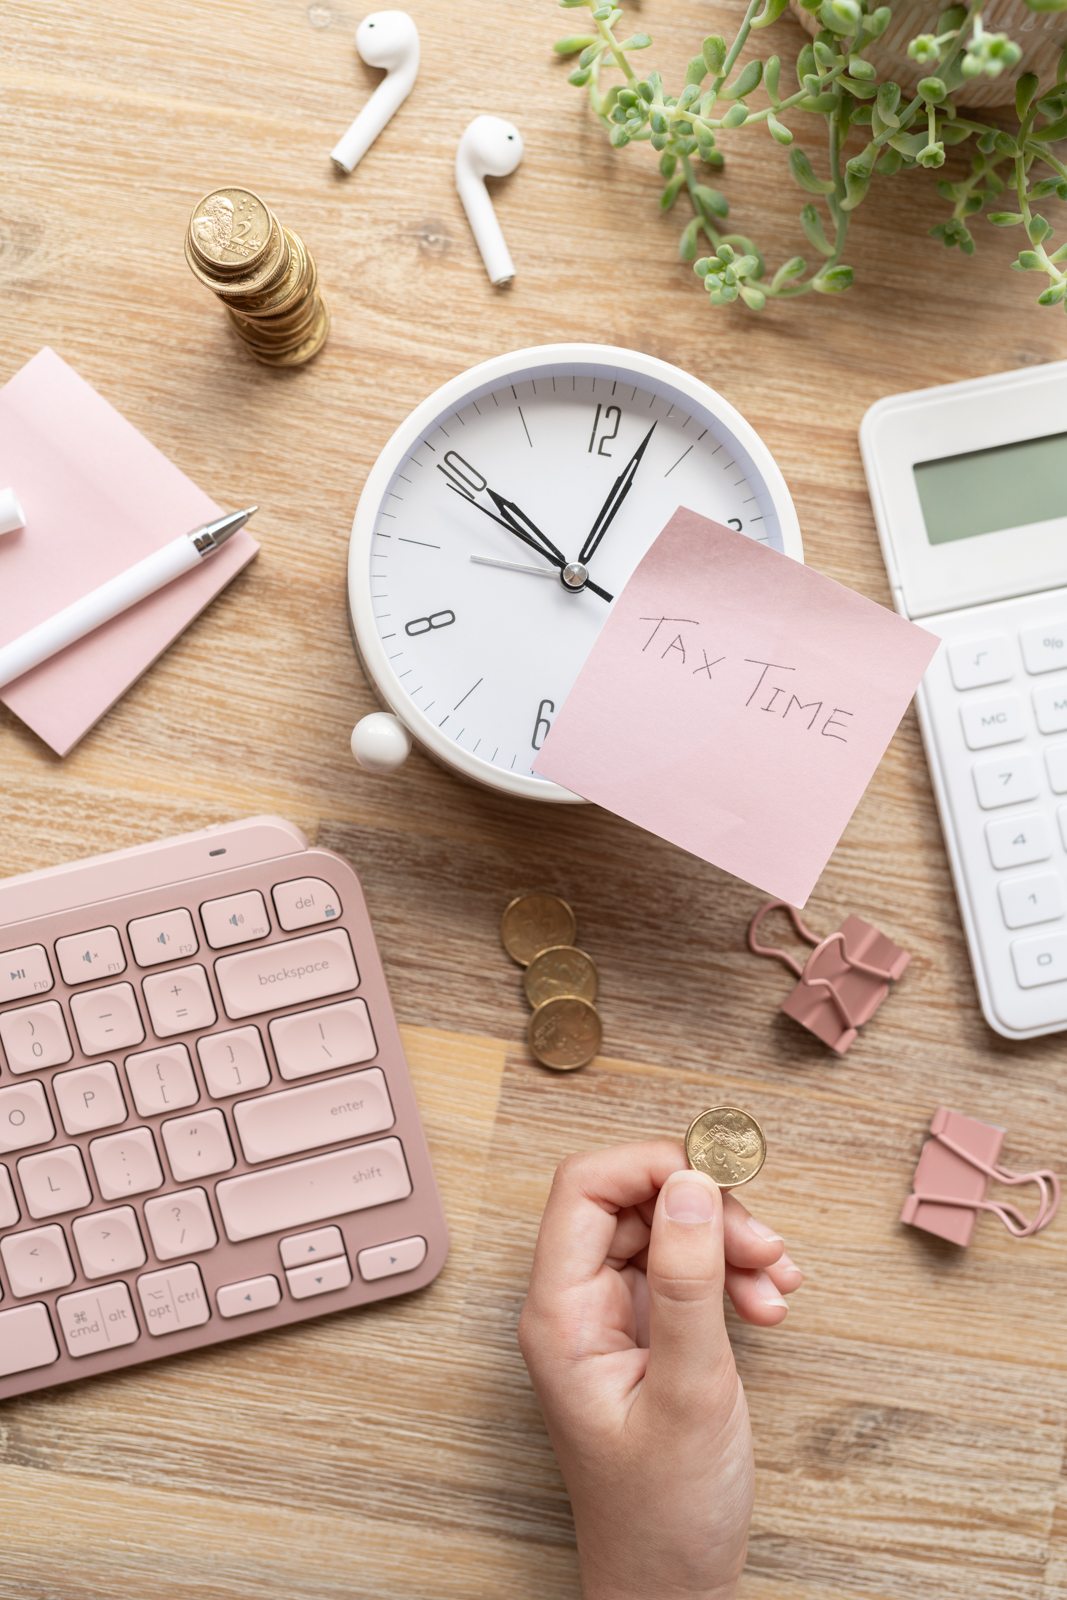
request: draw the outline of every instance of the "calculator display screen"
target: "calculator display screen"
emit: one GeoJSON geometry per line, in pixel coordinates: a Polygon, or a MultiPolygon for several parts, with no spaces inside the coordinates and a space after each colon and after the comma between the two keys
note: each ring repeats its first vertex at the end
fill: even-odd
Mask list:
{"type": "Polygon", "coordinates": [[[936,545],[1067,516],[1067,433],[1061,433],[915,464],[913,469],[929,543],[936,545]]]}

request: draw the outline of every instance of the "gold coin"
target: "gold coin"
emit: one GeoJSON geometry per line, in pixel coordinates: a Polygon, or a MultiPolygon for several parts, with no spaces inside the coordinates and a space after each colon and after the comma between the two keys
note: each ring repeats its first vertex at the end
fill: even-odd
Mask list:
{"type": "Polygon", "coordinates": [[[185,241],[185,256],[190,269],[200,282],[225,301],[232,301],[238,305],[244,297],[259,294],[277,286],[288,272],[290,256],[288,241],[281,227],[275,221],[269,248],[252,271],[220,276],[217,269],[209,269],[196,257],[188,232],[185,241]]]}
{"type": "Polygon", "coordinates": [[[502,918],[501,937],[507,953],[521,966],[528,966],[534,957],[549,947],[572,946],[577,930],[577,924],[573,911],[565,901],[553,894],[537,892],[520,896],[512,900],[506,908],[502,918]]]}
{"type": "Polygon", "coordinates": [[[290,312],[312,296],[316,286],[317,276],[315,265],[299,237],[283,226],[282,231],[289,247],[289,259],[287,271],[281,281],[269,290],[259,294],[243,294],[239,298],[229,297],[229,305],[235,315],[251,319],[274,317],[290,312]]]}
{"type": "Polygon", "coordinates": [[[250,354],[263,363],[274,367],[287,367],[302,364],[318,354],[325,342],[330,328],[330,316],[325,301],[320,298],[318,314],[312,332],[293,348],[268,351],[246,344],[250,354]]]}
{"type": "Polygon", "coordinates": [[[540,952],[530,963],[524,975],[524,990],[531,1006],[536,1007],[548,999],[558,996],[574,996],[593,1003],[598,987],[598,971],[592,959],[584,952],[572,946],[554,946],[540,952]]]}
{"type": "Polygon", "coordinates": [[[202,198],[194,208],[189,225],[189,237],[194,251],[207,267],[247,273],[258,263],[268,248],[274,228],[274,220],[269,209],[257,195],[242,188],[227,187],[215,190],[202,198]]]}
{"type": "Polygon", "coordinates": [[[600,1049],[602,1038],[602,1028],[599,1014],[590,1002],[577,996],[555,996],[544,1001],[535,1009],[528,1025],[528,1041],[531,1052],[541,1064],[558,1071],[571,1071],[583,1066],[593,1059],[600,1049]]]}
{"type": "Polygon", "coordinates": [[[685,1137],[686,1152],[690,1167],[707,1175],[721,1188],[732,1188],[747,1182],[758,1174],[766,1158],[766,1140],[758,1121],[748,1113],[733,1106],[721,1106],[702,1112],[692,1121],[685,1137]]]}

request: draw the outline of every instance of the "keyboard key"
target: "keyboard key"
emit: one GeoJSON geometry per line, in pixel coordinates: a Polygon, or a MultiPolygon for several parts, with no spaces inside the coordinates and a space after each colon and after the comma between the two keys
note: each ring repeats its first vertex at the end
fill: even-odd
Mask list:
{"type": "Polygon", "coordinates": [[[216,1187],[216,1197],[227,1237],[233,1242],[297,1228],[405,1197],[413,1191],[400,1141],[396,1137],[220,1181],[216,1187]]]}
{"type": "Polygon", "coordinates": [[[20,999],[52,989],[54,982],[46,951],[40,944],[10,950],[0,953],[0,1004],[20,999]]]}
{"type": "Polygon", "coordinates": [[[151,1130],[143,1127],[91,1141],[89,1149],[103,1200],[121,1199],[161,1187],[164,1180],[151,1130]]]}
{"type": "Polygon", "coordinates": [[[125,1283],[115,1282],[61,1297],[56,1301],[56,1310],[68,1351],[72,1357],[82,1357],[135,1342],[140,1335],[129,1291],[125,1283]]]}
{"type": "Polygon", "coordinates": [[[1041,812],[1031,812],[986,823],[987,842],[992,865],[999,869],[1047,860],[1052,855],[1053,841],[1048,819],[1041,812]]]}
{"type": "Polygon", "coordinates": [[[191,914],[187,909],[179,908],[151,916],[133,920],[128,925],[128,933],[135,960],[140,967],[148,967],[195,954],[199,946],[191,914]]]}
{"type": "Polygon", "coordinates": [[[72,987],[99,977],[118,975],[126,969],[126,961],[117,929],[109,926],[56,940],[56,953],[64,981],[72,987]]]}
{"type": "Polygon", "coordinates": [[[256,890],[206,902],[199,907],[209,945],[215,950],[265,937],[270,931],[270,923],[262,894],[256,890]]]}
{"type": "Polygon", "coordinates": [[[291,1080],[372,1059],[377,1053],[377,1046],[366,1003],[360,998],[274,1019],[268,1025],[282,1079],[291,1080]]]}
{"type": "Polygon", "coordinates": [[[1064,915],[1064,900],[1059,876],[1050,873],[1021,878],[999,880],[998,889],[1003,917],[1007,928],[1017,928],[1054,920],[1064,915]]]}
{"type": "Polygon", "coordinates": [[[965,690],[1008,681],[1016,672],[1016,658],[1012,643],[1004,634],[961,641],[948,647],[947,654],[952,681],[957,690],[965,690]]]}
{"type": "Polygon", "coordinates": [[[142,1042],[145,1035],[132,986],[128,982],[75,995],[70,999],[71,1011],[82,1049],[86,1055],[101,1054],[133,1046],[142,1042]]]}
{"type": "Polygon", "coordinates": [[[68,1135],[75,1135],[125,1123],[128,1114],[119,1083],[116,1068],[110,1061],[96,1064],[53,1076],[52,1083],[64,1129],[68,1135]]]}
{"type": "Polygon", "coordinates": [[[260,1034],[254,1025],[219,1034],[207,1035],[197,1040],[197,1050],[209,1094],[217,1099],[262,1087],[269,1083],[271,1075],[266,1059],[260,1034]]]}
{"type": "Polygon", "coordinates": [[[1067,932],[1052,932],[1013,941],[1011,951],[1017,981],[1020,987],[1027,989],[1061,981],[1067,978],[1067,932]]]}
{"type": "Polygon", "coordinates": [[[145,1117],[194,1105],[200,1097],[187,1047],[182,1042],[127,1057],[124,1065],[138,1113],[145,1117]]]}
{"type": "Polygon", "coordinates": [[[49,1142],[55,1135],[55,1129],[41,1083],[35,1079],[25,1083],[0,1090],[0,1152],[14,1151],[49,1142]]]}
{"type": "Polygon", "coordinates": [[[0,1250],[13,1296],[24,1298],[67,1286],[73,1281],[74,1271],[62,1227],[52,1224],[42,1228],[8,1235],[0,1241],[0,1250]]]}
{"type": "Polygon", "coordinates": [[[966,744],[973,750],[1019,741],[1026,736],[1027,728],[1024,703],[1018,695],[992,700],[966,702],[959,707],[966,744]]]}
{"type": "Polygon", "coordinates": [[[1034,757],[1024,750],[975,763],[973,777],[980,806],[986,810],[1037,799],[1040,792],[1039,771],[1034,757]]]}
{"type": "Polygon", "coordinates": [[[223,1318],[231,1318],[247,1314],[251,1312],[270,1308],[279,1303],[281,1296],[281,1289],[276,1277],[268,1275],[220,1287],[216,1292],[216,1300],[219,1313],[223,1318]]]}
{"type": "Polygon", "coordinates": [[[1051,789],[1058,794],[1067,793],[1067,744],[1047,746],[1044,752],[1046,768],[1051,789]]]}
{"type": "Polygon", "coordinates": [[[346,1257],[342,1256],[320,1263],[307,1265],[286,1271],[288,1287],[294,1299],[299,1300],[343,1289],[352,1282],[352,1273],[346,1257]]]}
{"type": "Polygon", "coordinates": [[[357,1265],[361,1276],[368,1281],[412,1271],[420,1265],[425,1258],[427,1251],[426,1240],[420,1236],[361,1250],[357,1256],[357,1265]]]}
{"type": "Polygon", "coordinates": [[[384,1131],[394,1125],[395,1117],[381,1068],[374,1068],[292,1090],[287,1090],[235,1104],[234,1118],[246,1161],[253,1164],[384,1131]]]}
{"type": "Polygon", "coordinates": [[[341,928],[217,959],[215,971],[226,1013],[234,1021],[270,1010],[308,1002],[358,987],[359,977],[347,932],[341,928]]]}
{"type": "Polygon", "coordinates": [[[0,1164],[0,1228],[6,1228],[14,1226],[20,1219],[20,1211],[14,1193],[9,1171],[6,1165],[0,1164]]]}
{"type": "Polygon", "coordinates": [[[16,1164],[27,1208],[33,1220],[40,1220],[67,1212],[83,1209],[91,1203],[92,1197],[81,1154],[76,1146],[66,1146],[36,1155],[21,1158],[16,1164]]]}
{"type": "Polygon", "coordinates": [[[311,877],[292,880],[275,886],[271,892],[280,925],[285,931],[290,932],[340,917],[342,909],[340,899],[329,885],[320,879],[311,877]]]}
{"type": "Polygon", "coordinates": [[[41,1302],[0,1313],[0,1378],[49,1365],[59,1359],[59,1353],[46,1306],[41,1302]]]}
{"type": "Polygon", "coordinates": [[[1038,728],[1044,734],[1054,734],[1067,731],[1067,680],[1035,688],[1032,692],[1032,696],[1038,728]]]}
{"type": "Polygon", "coordinates": [[[205,969],[198,964],[143,978],[142,985],[153,1029],[158,1036],[163,1038],[212,1025],[217,1019],[205,969]]]}
{"type": "Polygon", "coordinates": [[[1031,674],[1039,674],[1067,666],[1067,623],[1063,619],[1026,628],[1019,634],[1026,671],[1031,674]]]}
{"type": "Polygon", "coordinates": [[[206,1193],[201,1187],[160,1196],[145,1202],[144,1213],[156,1256],[161,1262],[215,1248],[218,1240],[206,1193]]]}
{"type": "Polygon", "coordinates": [[[188,1263],[181,1266],[143,1275],[136,1282],[149,1333],[157,1337],[181,1329],[200,1325],[209,1320],[210,1311],[200,1272],[195,1264],[188,1263]]]}
{"type": "Polygon", "coordinates": [[[130,1205],[74,1218],[72,1229],[84,1276],[94,1279],[144,1266],[147,1258],[135,1211],[130,1205]]]}
{"type": "Polygon", "coordinates": [[[305,1264],[310,1260],[328,1259],[346,1253],[341,1230],[334,1225],[282,1239],[279,1243],[280,1254],[284,1267],[294,1267],[305,1264]]]}
{"type": "Polygon", "coordinates": [[[55,1001],[48,1001],[3,1014],[0,1018],[0,1035],[11,1072],[16,1075],[65,1063],[72,1058],[73,1050],[60,1005],[55,1001]]]}
{"type": "Polygon", "coordinates": [[[235,1160],[223,1113],[215,1108],[192,1116],[170,1120],[162,1124],[161,1132],[173,1175],[177,1182],[184,1182],[228,1170],[234,1166],[235,1160]]]}

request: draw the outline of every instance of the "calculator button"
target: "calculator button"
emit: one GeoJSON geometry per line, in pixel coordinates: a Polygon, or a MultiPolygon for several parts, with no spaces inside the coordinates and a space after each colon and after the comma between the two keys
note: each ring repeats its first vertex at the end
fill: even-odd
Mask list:
{"type": "Polygon", "coordinates": [[[8,1235],[0,1241],[0,1251],[13,1295],[17,1298],[24,1298],[67,1286],[73,1281],[74,1271],[62,1227],[52,1224],[42,1228],[8,1235]]]}
{"type": "Polygon", "coordinates": [[[1021,988],[1031,988],[1067,979],[1067,932],[1054,932],[1049,934],[1014,940],[1010,947],[1017,980],[1021,988]]]}
{"type": "Polygon", "coordinates": [[[142,979],[142,985],[153,1029],[158,1036],[166,1037],[213,1025],[217,1018],[205,970],[201,965],[192,965],[142,979]]]}
{"type": "Polygon", "coordinates": [[[52,989],[54,982],[46,951],[42,945],[32,945],[0,953],[0,1003],[17,1000],[52,989]]]}
{"type": "Polygon", "coordinates": [[[103,1200],[113,1200],[159,1188],[164,1180],[151,1130],[147,1128],[134,1128],[127,1132],[107,1136],[91,1141],[89,1150],[103,1200]]]}
{"type": "Polygon", "coordinates": [[[161,1133],[175,1181],[182,1182],[228,1170],[236,1163],[222,1111],[212,1109],[195,1115],[164,1122],[161,1133]]]}
{"type": "Polygon", "coordinates": [[[126,961],[117,929],[108,926],[77,935],[62,938],[56,941],[56,952],[63,978],[68,985],[75,986],[97,977],[118,975],[126,969],[126,961]]]}
{"type": "Polygon", "coordinates": [[[68,1350],[72,1357],[82,1357],[135,1342],[140,1336],[128,1288],[125,1283],[118,1282],[60,1297],[56,1303],[56,1311],[68,1350]]]}
{"type": "Polygon", "coordinates": [[[0,1152],[14,1151],[49,1142],[56,1134],[42,1085],[36,1079],[29,1082],[0,1090],[0,1152]]]}
{"type": "Polygon", "coordinates": [[[233,1242],[288,1230],[409,1196],[412,1187],[400,1141],[395,1137],[220,1181],[216,1187],[216,1196],[227,1237],[233,1242]]]}
{"type": "Polygon", "coordinates": [[[92,1197],[80,1151],[74,1146],[66,1146],[43,1153],[21,1158],[16,1165],[29,1215],[35,1220],[85,1208],[91,1203],[92,1197]]]}
{"type": "Polygon", "coordinates": [[[289,1289],[294,1299],[299,1300],[343,1289],[352,1282],[352,1273],[346,1257],[340,1256],[320,1263],[307,1265],[286,1271],[286,1276],[289,1289]]]}
{"type": "Polygon", "coordinates": [[[327,883],[317,878],[302,878],[277,885],[271,890],[279,923],[283,930],[290,932],[340,917],[342,909],[339,897],[327,883]]]}
{"type": "Polygon", "coordinates": [[[426,1240],[420,1236],[361,1250],[357,1256],[357,1264],[361,1277],[369,1281],[414,1270],[425,1258],[427,1251],[426,1240]]]}
{"type": "Polygon", "coordinates": [[[1033,626],[1023,630],[1019,636],[1027,673],[1039,674],[1067,666],[1067,622],[1061,620],[1033,626]]]}
{"type": "Polygon", "coordinates": [[[175,1111],[197,1103],[199,1095],[187,1047],[182,1042],[127,1057],[125,1061],[126,1072],[138,1113],[144,1117],[175,1111]]]}
{"type": "Polygon", "coordinates": [[[1000,869],[1047,860],[1052,855],[1053,839],[1047,818],[1039,811],[988,822],[986,826],[987,843],[993,867],[1000,869]]]}
{"type": "Polygon", "coordinates": [[[1021,751],[976,763],[973,769],[973,777],[980,806],[986,810],[1039,798],[1040,787],[1037,763],[1030,753],[1021,751]]]}
{"type": "Polygon", "coordinates": [[[71,1226],[85,1277],[94,1279],[141,1267],[147,1259],[135,1211],[129,1205],[76,1218],[71,1226]]]}
{"type": "Polygon", "coordinates": [[[382,1131],[394,1126],[395,1117],[381,1068],[373,1068],[365,1072],[348,1074],[301,1088],[279,1092],[234,1105],[234,1118],[246,1161],[252,1163],[266,1161],[382,1131]]]}
{"type": "Polygon", "coordinates": [[[156,1336],[203,1324],[209,1319],[210,1311],[200,1272],[195,1264],[187,1263],[182,1266],[143,1275],[136,1282],[149,1334],[156,1336]]]}
{"type": "Polygon", "coordinates": [[[1058,794],[1067,793],[1067,744],[1060,744],[1046,747],[1044,753],[1046,769],[1051,789],[1058,794]]]}
{"type": "Polygon", "coordinates": [[[1038,727],[1043,734],[1053,734],[1067,731],[1067,679],[1055,683],[1034,688],[1031,693],[1038,727]]]}
{"type": "Polygon", "coordinates": [[[0,1164],[0,1228],[6,1228],[14,1226],[20,1220],[20,1214],[10,1177],[8,1169],[5,1165],[0,1164]]]}
{"type": "Polygon", "coordinates": [[[0,1033],[11,1072],[16,1075],[30,1071],[63,1064],[72,1059],[73,1051],[61,1008],[56,1001],[48,1001],[5,1013],[0,1019],[0,1033]]]}
{"type": "Polygon", "coordinates": [[[367,1006],[362,999],[354,1000],[273,1019],[269,1027],[281,1078],[291,1080],[373,1059],[378,1050],[367,1006]]]}
{"type": "Polygon", "coordinates": [[[132,986],[128,982],[76,995],[71,998],[71,1011],[83,1052],[88,1055],[100,1054],[142,1043],[145,1035],[132,986]]]}
{"type": "Polygon", "coordinates": [[[1027,732],[1024,704],[1019,696],[1011,696],[994,700],[967,702],[960,706],[960,714],[966,743],[970,749],[975,750],[1018,741],[1025,737],[1027,732]]]}
{"type": "Polygon", "coordinates": [[[1012,644],[1005,635],[998,635],[957,642],[950,646],[947,652],[951,676],[956,689],[963,690],[1004,682],[1010,679],[1016,671],[1016,658],[1012,644]]]}
{"type": "Polygon", "coordinates": [[[52,1364],[59,1358],[59,1350],[55,1340],[46,1306],[41,1302],[0,1313],[0,1378],[52,1364]]]}
{"type": "Polygon", "coordinates": [[[209,945],[215,950],[265,937],[270,931],[270,924],[262,894],[256,890],[206,902],[199,907],[209,945]]]}
{"type": "Polygon", "coordinates": [[[259,1030],[254,1025],[222,1033],[204,1036],[197,1041],[197,1050],[209,1094],[216,1098],[223,1098],[265,1086],[270,1082],[270,1070],[267,1063],[259,1030]]]}
{"type": "Polygon", "coordinates": [[[358,987],[359,977],[347,931],[336,929],[218,959],[214,966],[227,1016],[234,1020],[275,1009],[312,1001],[358,987]]]}
{"type": "Polygon", "coordinates": [[[127,1120],[127,1108],[121,1091],[115,1066],[108,1061],[55,1075],[51,1081],[66,1134],[75,1135],[121,1124],[127,1120]]]}
{"type": "Polygon", "coordinates": [[[344,1254],[345,1247],[340,1229],[335,1226],[331,1226],[282,1239],[279,1243],[280,1254],[284,1267],[294,1267],[304,1264],[310,1260],[320,1260],[344,1254]]]}
{"type": "Polygon", "coordinates": [[[144,1212],[156,1257],[164,1261],[214,1248],[218,1240],[206,1193],[201,1187],[178,1193],[172,1193],[145,1201],[144,1212]]]}
{"type": "Polygon", "coordinates": [[[149,967],[178,958],[194,955],[199,947],[192,917],[187,909],[180,908],[132,921],[128,924],[128,932],[135,961],[142,967],[149,967]]]}
{"type": "Polygon", "coordinates": [[[1001,880],[997,886],[1005,925],[1013,929],[1058,919],[1064,912],[1064,902],[1060,879],[1054,874],[1049,873],[1022,878],[1001,880]]]}
{"type": "Polygon", "coordinates": [[[216,1292],[216,1300],[219,1313],[223,1318],[230,1318],[273,1307],[281,1300],[281,1289],[276,1277],[269,1275],[222,1286],[216,1292]]]}

